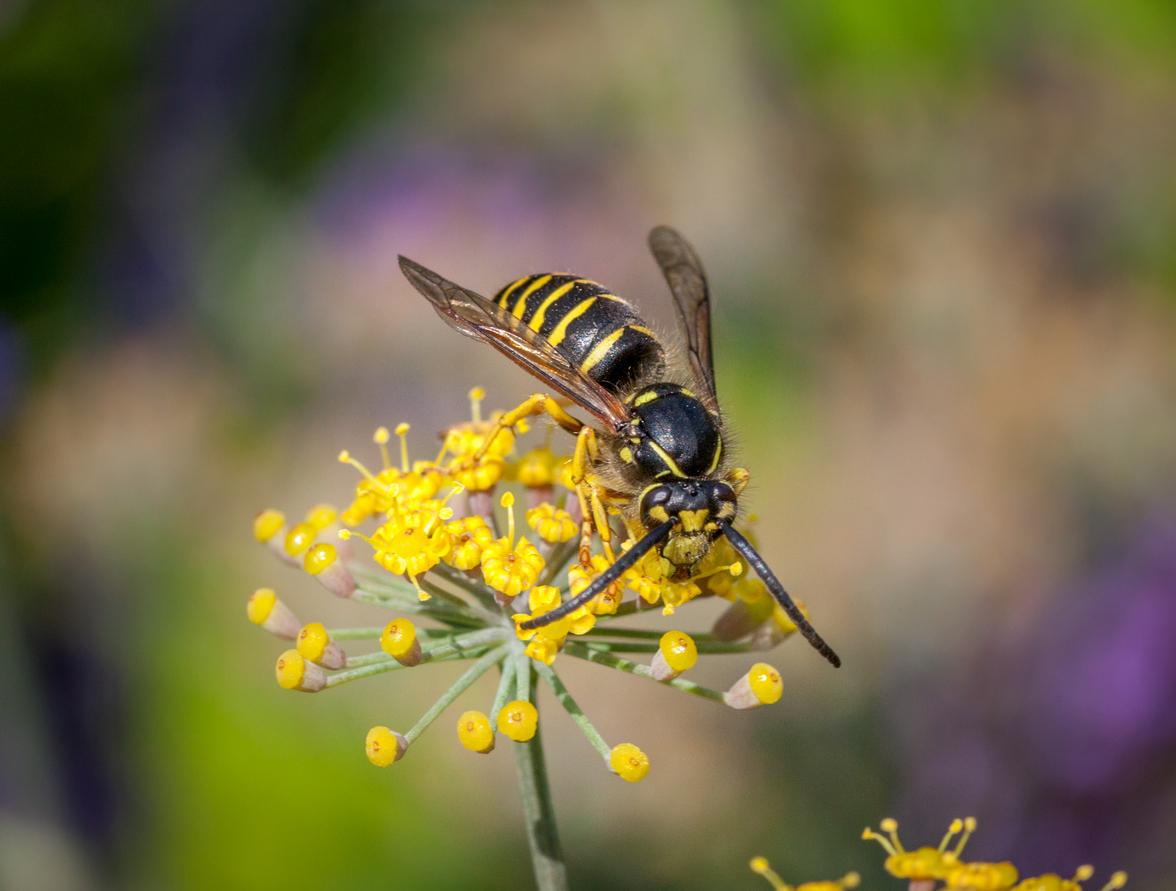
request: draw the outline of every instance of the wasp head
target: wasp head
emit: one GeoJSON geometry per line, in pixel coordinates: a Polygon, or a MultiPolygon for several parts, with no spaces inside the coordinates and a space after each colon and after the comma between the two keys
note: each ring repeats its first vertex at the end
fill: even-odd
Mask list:
{"type": "Polygon", "coordinates": [[[731,486],[722,481],[687,479],[675,479],[648,487],[640,498],[640,514],[642,522],[648,529],[671,520],[674,524],[661,554],[676,567],[691,568],[709,551],[711,543],[734,518],[737,510],[736,495],[731,486]]]}

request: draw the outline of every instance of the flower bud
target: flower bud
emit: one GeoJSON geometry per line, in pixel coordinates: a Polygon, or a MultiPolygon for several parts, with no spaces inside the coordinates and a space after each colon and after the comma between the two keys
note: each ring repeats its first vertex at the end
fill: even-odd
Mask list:
{"type": "Polygon", "coordinates": [[[513,741],[518,742],[526,742],[532,739],[537,731],[538,713],[536,707],[528,700],[514,700],[504,705],[498,714],[497,721],[498,730],[513,741]]]}
{"type": "Polygon", "coordinates": [[[420,643],[417,637],[415,626],[409,619],[401,617],[393,620],[388,623],[381,634],[380,641],[381,649],[401,664],[407,667],[412,667],[420,663],[423,657],[420,643]]]}
{"type": "Polygon", "coordinates": [[[751,603],[741,600],[736,600],[718,616],[712,628],[712,634],[717,640],[730,642],[743,639],[759,629],[770,615],[770,610],[765,610],[757,603],[751,603]]]}
{"type": "Polygon", "coordinates": [[[309,524],[318,531],[321,532],[335,522],[338,517],[338,512],[333,506],[325,504],[318,504],[311,508],[307,513],[305,517],[305,522],[309,524]]]}
{"type": "Polygon", "coordinates": [[[471,710],[463,713],[460,717],[457,724],[457,730],[460,742],[467,749],[482,754],[486,754],[493,750],[495,743],[495,736],[488,717],[480,711],[471,710]]]}
{"type": "Polygon", "coordinates": [[[268,547],[284,561],[289,563],[294,562],[285,549],[286,518],[283,512],[268,508],[255,515],[253,529],[255,539],[268,547]]]}
{"type": "Polygon", "coordinates": [[[303,554],[313,543],[319,531],[309,523],[303,521],[288,530],[283,541],[283,548],[288,558],[296,558],[303,554]]]}
{"type": "Polygon", "coordinates": [[[662,681],[670,680],[695,666],[698,656],[696,644],[688,634],[678,631],[669,631],[660,638],[658,651],[654,654],[651,664],[651,672],[655,680],[662,681]]]}
{"type": "Polygon", "coordinates": [[[302,563],[305,571],[317,580],[332,593],[339,597],[349,598],[356,589],[356,581],[348,569],[338,558],[338,553],[335,546],[329,543],[322,543],[312,546],[306,553],[302,563]]]}
{"type": "Polygon", "coordinates": [[[247,616],[252,623],[277,636],[292,641],[297,636],[301,623],[293,613],[277,596],[272,588],[257,588],[247,603],[247,616]]]}
{"type": "Polygon", "coordinates": [[[296,649],[290,649],[279,655],[275,665],[275,673],[278,684],[284,689],[297,690],[305,692],[316,692],[326,687],[326,675],[320,667],[304,658],[296,649]]]}
{"type": "Polygon", "coordinates": [[[316,622],[303,626],[298,635],[296,646],[299,653],[305,658],[326,668],[335,670],[343,668],[346,663],[346,655],[343,649],[331,639],[324,626],[316,622]]]}
{"type": "Polygon", "coordinates": [[[782,680],[777,670],[767,663],[757,663],[724,694],[724,701],[728,706],[738,709],[747,709],[777,702],[781,697],[783,689],[782,680]]]}
{"type": "Polygon", "coordinates": [[[404,736],[384,726],[375,726],[368,731],[365,741],[365,752],[368,759],[373,765],[380,767],[386,767],[402,758],[408,747],[408,743],[404,736]]]}
{"type": "Polygon", "coordinates": [[[622,743],[612,748],[609,758],[610,769],[627,782],[637,782],[641,780],[648,774],[650,763],[645,753],[635,745],[630,743],[622,743]]]}

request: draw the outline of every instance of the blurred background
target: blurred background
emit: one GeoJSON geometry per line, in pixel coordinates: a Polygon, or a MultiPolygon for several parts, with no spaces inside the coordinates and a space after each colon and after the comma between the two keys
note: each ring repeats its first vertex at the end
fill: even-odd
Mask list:
{"type": "MultiPolygon", "coordinates": [[[[950,817],[974,813],[982,825],[969,853],[1067,874],[1080,862],[1131,870],[1136,889],[1170,888],[1176,876],[1176,545],[1176,6],[1166,2],[868,2],[497,4],[206,0],[195,2],[12,0],[0,6],[0,683],[0,883],[5,888],[519,888],[531,881],[510,757],[469,755],[442,721],[401,765],[379,772],[362,755],[369,725],[405,726],[444,688],[446,668],[298,698],[277,689],[271,669],[279,644],[245,623],[243,604],[252,588],[272,583],[305,617],[333,616],[315,583],[275,562],[249,535],[255,511],[346,500],[353,475],[333,461],[342,446],[362,450],[376,424],[409,420],[419,455],[442,425],[464,416],[466,389],[481,382],[499,407],[532,390],[523,373],[444,328],[397,273],[402,252],[484,293],[531,271],[572,270],[607,283],[672,331],[669,297],[643,241],[652,224],[674,223],[695,242],[712,278],[719,391],[755,484],[748,497],[768,557],[846,660],[836,673],[798,642],[772,655],[788,686],[781,706],[739,715],[589,665],[560,668],[607,738],[637,741],[655,764],[645,784],[618,783],[558,710],[545,721],[560,826],[575,888],[764,888],[745,863],[761,852],[792,882],[858,871],[879,888],[881,853],[858,840],[861,827],[893,813],[911,844],[937,840],[950,817]]],[[[743,662],[718,660],[708,677],[729,680],[743,662]]],[[[700,604],[689,625],[708,626],[712,607],[700,604]]]]}

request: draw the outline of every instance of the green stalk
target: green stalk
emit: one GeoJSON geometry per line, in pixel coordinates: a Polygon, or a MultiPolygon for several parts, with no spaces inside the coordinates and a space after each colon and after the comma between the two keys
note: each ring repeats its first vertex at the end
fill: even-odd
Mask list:
{"type": "Polygon", "coordinates": [[[460,677],[421,717],[418,721],[404,736],[408,744],[413,743],[444,710],[478,679],[506,655],[507,649],[505,645],[491,650],[483,656],[460,677]]]}
{"type": "Polygon", "coordinates": [[[515,681],[516,661],[508,655],[501,665],[501,678],[489,716],[491,727],[497,730],[499,713],[511,696],[515,688],[515,681]]]}
{"type": "Polygon", "coordinates": [[[535,663],[534,668],[545,681],[550,685],[557,699],[580,729],[593,747],[601,756],[607,764],[612,750],[576,702],[560,678],[550,667],[540,663],[535,663]]]}
{"type": "MultiPolygon", "coordinates": [[[[529,742],[514,744],[516,763],[525,822],[535,878],[538,891],[567,891],[568,885],[566,869],[560,847],[552,799],[546,771],[540,728],[529,742]]],[[[522,687],[522,675],[526,675],[526,686],[528,691],[532,685],[532,667],[529,663],[523,669],[519,679],[522,687]]]]}
{"type": "Polygon", "coordinates": [[[702,698],[722,703],[724,699],[723,693],[681,678],[676,678],[664,681],[656,681],[649,666],[618,657],[600,649],[580,642],[569,641],[565,646],[564,652],[575,657],[600,664],[642,677],[702,698]]]}

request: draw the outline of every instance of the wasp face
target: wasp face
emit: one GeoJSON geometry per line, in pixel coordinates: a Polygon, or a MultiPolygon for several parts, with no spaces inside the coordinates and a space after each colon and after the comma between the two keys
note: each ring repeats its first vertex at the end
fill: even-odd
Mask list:
{"type": "Polygon", "coordinates": [[[734,519],[737,509],[736,495],[731,486],[722,481],[687,479],[676,479],[649,487],[640,498],[640,514],[642,522],[648,529],[667,521],[673,521],[674,525],[662,550],[662,555],[677,567],[689,569],[706,555],[714,539],[720,534],[723,526],[734,519]]]}

